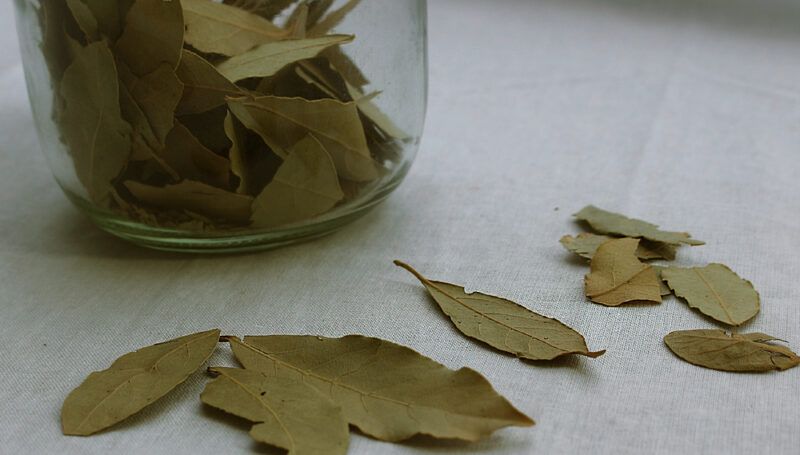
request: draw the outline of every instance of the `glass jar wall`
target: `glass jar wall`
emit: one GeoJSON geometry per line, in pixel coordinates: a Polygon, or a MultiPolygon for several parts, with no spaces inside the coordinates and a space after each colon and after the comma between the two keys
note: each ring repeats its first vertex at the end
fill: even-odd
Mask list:
{"type": "Polygon", "coordinates": [[[54,176],[70,199],[102,228],[118,236],[154,248],[187,251],[235,251],[273,247],[326,234],[346,224],[386,197],[403,179],[417,150],[424,121],[426,94],[426,12],[424,0],[27,0],[15,0],[26,78],[41,143],[54,176]]]}

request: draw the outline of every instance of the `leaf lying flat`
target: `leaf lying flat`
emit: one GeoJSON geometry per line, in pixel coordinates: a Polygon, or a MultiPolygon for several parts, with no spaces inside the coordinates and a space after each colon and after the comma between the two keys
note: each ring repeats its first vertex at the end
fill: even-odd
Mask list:
{"type": "Polygon", "coordinates": [[[193,114],[208,111],[220,106],[225,105],[227,96],[243,96],[243,91],[219,73],[216,68],[202,57],[191,51],[184,50],[180,64],[176,73],[184,86],[183,94],[177,109],[178,115],[193,114]]]}
{"type": "Polygon", "coordinates": [[[305,336],[270,336],[266,337],[246,337],[243,343],[236,338],[230,340],[234,355],[245,368],[303,382],[312,386],[341,406],[346,420],[368,435],[385,441],[402,441],[418,434],[473,441],[504,427],[533,425],[533,421],[518,411],[494,390],[485,378],[476,372],[466,368],[454,371],[408,348],[380,339],[352,336],[336,339],[305,336]]]}
{"type": "Polygon", "coordinates": [[[285,225],[315,217],[328,211],[344,198],[344,194],[340,186],[334,164],[329,155],[320,142],[311,135],[299,142],[289,151],[289,155],[273,179],[253,203],[253,222],[255,226],[272,227],[285,225]]]}
{"type": "Polygon", "coordinates": [[[172,70],[177,68],[180,60],[184,41],[184,25],[180,1],[149,0],[136,0],[126,17],[125,28],[116,45],[116,54],[131,70],[136,75],[141,77],[154,72],[164,64],[172,70]]]}
{"type": "Polygon", "coordinates": [[[374,180],[378,175],[375,164],[372,159],[356,104],[327,99],[311,101],[300,98],[289,98],[270,96],[251,98],[239,98],[229,100],[229,107],[232,113],[249,129],[257,133],[276,153],[285,157],[287,153],[279,151],[289,148],[310,134],[319,140],[330,155],[341,178],[359,182],[374,180]]]}
{"type": "Polygon", "coordinates": [[[585,277],[585,288],[586,294],[593,302],[608,306],[618,306],[626,303],[641,302],[648,302],[661,303],[660,287],[656,273],[651,265],[640,262],[635,253],[638,247],[639,239],[624,238],[604,242],[598,249],[591,262],[591,273],[585,277]]]}
{"type": "Polygon", "coordinates": [[[568,354],[579,354],[594,358],[602,355],[606,351],[590,352],[583,336],[558,320],[543,316],[506,299],[480,293],[466,293],[463,287],[444,282],[430,281],[408,265],[396,260],[395,265],[402,267],[414,275],[425,287],[444,313],[448,315],[459,330],[466,335],[483,342],[499,350],[513,354],[521,358],[535,360],[551,360],[568,354]]]}
{"type": "Polygon", "coordinates": [[[66,70],[60,86],[64,105],[61,121],[63,136],[74,162],[77,176],[94,202],[104,206],[110,199],[111,183],[124,168],[131,151],[131,125],[122,119],[119,97],[119,87],[114,59],[106,42],[97,42],[80,49],[73,62],[66,70]]]}
{"type": "Polygon", "coordinates": [[[266,19],[243,9],[209,0],[181,0],[186,21],[186,43],[203,52],[219,54],[226,56],[233,56],[241,54],[259,45],[278,41],[287,37],[287,32],[266,19]]]}
{"type": "Polygon", "coordinates": [[[660,231],[656,225],[639,220],[628,218],[620,214],[606,211],[593,206],[588,206],[573,216],[579,220],[587,222],[595,231],[601,234],[608,234],[636,238],[642,238],[657,242],[675,245],[685,244],[690,245],[702,245],[705,243],[691,238],[690,234],[682,232],[676,232],[660,231]]]}
{"type": "Polygon", "coordinates": [[[99,26],[96,18],[88,6],[81,0],[66,0],[67,5],[80,28],[90,42],[95,41],[99,38],[99,26]]]}
{"type": "Polygon", "coordinates": [[[213,368],[209,370],[220,377],[208,384],[201,395],[201,400],[207,404],[255,423],[250,432],[251,436],[257,441],[288,450],[288,455],[342,455],[346,453],[349,442],[349,427],[342,415],[341,408],[312,387],[300,382],[255,371],[230,368],[213,368]]]}
{"type": "MultiPolygon", "coordinates": [[[[592,259],[597,249],[601,245],[607,241],[614,239],[615,237],[608,236],[589,233],[582,233],[575,237],[567,235],[560,239],[560,243],[569,251],[587,259],[592,259]]],[[[673,245],[650,241],[642,238],[636,251],[636,255],[639,259],[646,260],[658,259],[675,260],[677,247],[673,245]]]]}
{"type": "Polygon", "coordinates": [[[289,40],[263,44],[247,52],[230,58],[217,66],[218,71],[229,80],[235,82],[248,78],[272,76],[287,65],[297,61],[314,57],[321,52],[329,47],[350,42],[355,38],[350,35],[331,35],[323,37],[297,40],[289,40]]]}
{"type": "Polygon", "coordinates": [[[662,277],[677,296],[686,300],[689,306],[716,320],[729,325],[738,326],[756,316],[760,310],[760,298],[758,293],[750,282],[741,278],[727,266],[720,264],[711,264],[701,268],[684,268],[670,267],[663,270],[662,277]]]}
{"type": "Polygon", "coordinates": [[[188,210],[215,219],[226,220],[238,223],[245,223],[249,221],[251,212],[252,197],[233,193],[199,182],[186,180],[178,184],[161,187],[152,186],[133,181],[128,181],[124,183],[127,189],[139,200],[149,205],[163,209],[182,210],[188,210]]]}
{"type": "Polygon", "coordinates": [[[777,338],[761,333],[743,334],[729,334],[722,330],[689,330],[673,332],[665,337],[665,343],[677,356],[692,364],[716,370],[740,372],[758,372],[776,370],[786,370],[800,365],[800,358],[787,347],[768,343],[777,338]]]}
{"type": "Polygon", "coordinates": [[[144,348],[120,357],[107,370],[91,373],[80,386],[71,392],[64,402],[61,412],[62,429],[64,434],[71,435],[87,436],[107,428],[129,417],[162,397],[183,382],[206,362],[213,352],[219,339],[219,330],[212,330],[175,339],[167,342],[144,348]]]}

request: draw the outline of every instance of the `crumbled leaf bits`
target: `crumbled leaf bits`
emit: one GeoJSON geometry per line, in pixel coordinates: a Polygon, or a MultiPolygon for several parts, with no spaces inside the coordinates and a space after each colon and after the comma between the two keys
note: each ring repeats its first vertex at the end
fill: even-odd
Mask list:
{"type": "Polygon", "coordinates": [[[219,330],[210,330],[147,347],[120,357],[106,370],[92,373],[82,384],[68,395],[61,410],[62,431],[66,435],[87,436],[108,428],[136,413],[165,395],[184,381],[207,361],[217,345],[220,334],[219,330]]]}
{"type": "Polygon", "coordinates": [[[738,326],[748,321],[757,315],[760,310],[760,298],[752,283],[740,277],[728,267],[722,264],[711,264],[705,267],[687,268],[668,267],[662,271],[662,276],[676,296],[685,299],[689,306],[718,321],[733,326],[738,326]]]}
{"type": "Polygon", "coordinates": [[[414,140],[378,108],[379,91],[364,95],[367,79],[343,48],[358,38],[337,30],[362,2],[275,0],[68,0],[42,2],[39,13],[43,34],[42,51],[51,75],[54,97],[53,116],[62,140],[74,163],[76,177],[92,204],[125,218],[162,228],[222,234],[250,229],[277,229],[323,216],[377,189],[379,179],[388,178],[402,157],[401,151],[414,140]]]}
{"type": "Polygon", "coordinates": [[[715,370],[737,372],[763,372],[775,370],[785,370],[795,367],[800,364],[800,357],[788,348],[770,342],[779,340],[772,336],[761,333],[739,334],[731,334],[721,330],[690,330],[673,332],[665,337],[665,342],[671,351],[684,360],[692,364],[715,370]]]}
{"type": "Polygon", "coordinates": [[[485,378],[473,370],[466,368],[454,371],[408,348],[383,340],[358,336],[348,336],[340,339],[306,336],[268,336],[262,337],[230,338],[231,347],[237,359],[246,369],[309,384],[341,407],[346,420],[366,434],[381,440],[396,442],[421,434],[442,438],[475,441],[501,428],[511,426],[531,426],[534,422],[516,409],[495,391],[485,378]]]}
{"type": "Polygon", "coordinates": [[[645,302],[658,303],[662,301],[659,281],[656,271],[651,265],[643,263],[636,256],[639,240],[632,238],[623,238],[605,242],[597,250],[591,262],[591,271],[585,278],[585,294],[593,302],[608,306],[618,306],[628,303],[641,303],[645,302]]]}
{"type": "MultiPolygon", "coordinates": [[[[592,259],[597,249],[601,245],[606,242],[615,238],[610,236],[590,233],[582,233],[575,237],[568,235],[561,238],[560,242],[567,250],[580,256],[586,259],[592,259]]],[[[638,247],[636,251],[636,256],[642,260],[653,260],[657,259],[674,260],[676,256],[677,246],[668,244],[641,239],[638,247]]]]}
{"type": "Polygon", "coordinates": [[[201,395],[201,399],[204,403],[254,423],[249,435],[256,441],[287,450],[289,455],[344,455],[347,451],[349,440],[349,426],[342,414],[341,408],[329,398],[303,382],[259,371],[217,367],[208,370],[219,377],[208,384],[201,395]]]}
{"type": "Polygon", "coordinates": [[[429,280],[407,264],[395,260],[396,265],[405,269],[415,276],[427,290],[436,303],[462,333],[469,337],[483,342],[499,350],[513,354],[520,358],[532,360],[551,360],[565,355],[576,354],[596,358],[606,351],[592,352],[588,349],[584,336],[556,319],[545,317],[507,299],[479,293],[466,293],[464,287],[442,282],[429,280]]]}
{"type": "Polygon", "coordinates": [[[578,220],[588,223],[596,233],[636,238],[643,238],[651,241],[674,245],[682,244],[695,246],[704,244],[704,242],[691,238],[690,234],[682,232],[659,231],[658,226],[644,221],[629,218],[623,215],[606,211],[590,205],[574,215],[578,220]]]}

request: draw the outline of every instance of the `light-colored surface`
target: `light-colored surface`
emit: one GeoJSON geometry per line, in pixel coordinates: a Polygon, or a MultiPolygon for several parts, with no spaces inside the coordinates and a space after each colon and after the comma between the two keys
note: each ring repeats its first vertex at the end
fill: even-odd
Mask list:
{"type": "MultiPolygon", "coordinates": [[[[672,330],[714,327],[674,298],[657,307],[604,308],[587,302],[580,287],[587,268],[570,259],[558,243],[560,235],[577,231],[568,216],[588,202],[654,221],[670,229],[687,229],[709,245],[679,253],[681,265],[725,262],[760,289],[764,311],[745,329],[770,333],[800,348],[800,258],[800,4],[794,1],[716,0],[629,1],[615,0],[431,0],[431,97],[429,122],[422,152],[407,183],[382,207],[340,233],[317,242],[264,254],[229,257],[185,257],[145,251],[110,238],[93,227],[62,197],[38,151],[11,29],[10,1],[0,5],[0,43],[5,51],[0,69],[0,273],[0,445],[2,453],[148,453],[153,454],[244,453],[255,448],[242,426],[202,407],[198,396],[207,379],[200,373],[164,400],[112,431],[87,439],[63,437],[57,424],[61,401],[90,371],[106,368],[116,356],[142,345],[217,326],[229,334],[307,333],[336,336],[359,332],[406,344],[453,368],[469,366],[485,374],[514,404],[539,422],[533,429],[508,429],[477,445],[420,441],[394,446],[353,435],[351,454],[483,453],[487,454],[798,453],[800,445],[800,368],[779,374],[745,375],[708,371],[680,361],[663,346],[662,337],[672,330]],[[441,314],[413,278],[390,263],[397,257],[408,261],[428,276],[511,298],[537,311],[559,318],[585,334],[592,349],[609,349],[599,360],[578,358],[549,365],[529,365],[466,340],[441,314]]],[[[230,364],[227,348],[221,348],[212,363],[230,364]]]]}

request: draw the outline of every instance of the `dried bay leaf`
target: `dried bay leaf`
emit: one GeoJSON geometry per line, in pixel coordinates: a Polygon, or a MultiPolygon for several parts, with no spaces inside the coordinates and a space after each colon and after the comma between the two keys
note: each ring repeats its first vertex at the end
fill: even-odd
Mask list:
{"type": "Polygon", "coordinates": [[[177,109],[178,115],[193,114],[205,112],[226,104],[226,96],[240,96],[245,95],[243,91],[219,73],[215,67],[201,56],[188,50],[184,50],[180,64],[176,72],[183,85],[183,94],[177,109]]]}
{"type": "Polygon", "coordinates": [[[124,85],[120,85],[120,102],[123,118],[133,127],[132,138],[132,145],[130,159],[132,161],[151,161],[161,168],[165,174],[170,176],[174,181],[179,179],[177,172],[169,166],[157,152],[163,148],[156,137],[145,114],[124,85]]]}
{"type": "Polygon", "coordinates": [[[253,198],[248,196],[233,193],[199,182],[187,180],[174,185],[159,187],[148,185],[133,181],[127,181],[123,184],[138,200],[151,206],[165,209],[188,210],[216,220],[225,220],[240,224],[248,223],[250,217],[253,198]]]}
{"type": "Polygon", "coordinates": [[[272,181],[255,200],[253,204],[253,225],[264,227],[275,227],[309,219],[327,212],[343,199],[344,195],[340,186],[334,164],[326,150],[316,138],[310,135],[299,142],[289,150],[289,154],[272,181]]]}
{"type": "Polygon", "coordinates": [[[229,112],[226,117],[224,123],[224,128],[226,135],[230,140],[232,144],[229,153],[230,164],[232,173],[239,178],[239,182],[236,192],[239,194],[247,194],[248,182],[248,167],[246,157],[246,133],[243,126],[237,121],[233,115],[229,112]]]}
{"type": "Polygon", "coordinates": [[[118,358],[107,370],[91,373],[82,384],[68,395],[61,410],[62,432],[67,435],[87,436],[108,428],[134,414],[162,397],[184,381],[207,361],[216,347],[220,333],[218,329],[179,338],[135,351],[118,358]]]}
{"type": "Polygon", "coordinates": [[[208,370],[219,377],[207,385],[201,396],[202,402],[255,423],[249,434],[257,441],[288,450],[288,455],[345,455],[349,444],[349,425],[342,415],[341,408],[315,389],[304,383],[256,371],[219,367],[208,370]]]}
{"type": "Polygon", "coordinates": [[[312,101],[299,98],[289,98],[269,96],[231,99],[228,104],[231,111],[247,128],[259,134],[275,153],[285,157],[285,152],[280,152],[289,148],[311,133],[319,140],[330,155],[341,178],[358,182],[371,181],[378,177],[377,167],[372,159],[356,104],[327,99],[312,101]]]}
{"type": "Polygon", "coordinates": [[[406,347],[379,339],[356,336],[335,339],[307,336],[279,336],[251,337],[241,341],[235,338],[229,340],[236,358],[245,368],[309,384],[340,406],[346,419],[367,435],[386,441],[402,441],[421,433],[435,437],[475,441],[507,426],[531,426],[534,422],[516,409],[495,391],[487,380],[477,372],[467,368],[454,371],[406,347]]]}
{"type": "Polygon", "coordinates": [[[186,26],[186,43],[203,52],[232,56],[240,55],[259,45],[279,41],[287,37],[288,32],[275,25],[267,19],[243,9],[209,0],[182,0],[186,26]]]}
{"type": "Polygon", "coordinates": [[[345,53],[342,47],[336,46],[323,51],[320,55],[328,59],[331,63],[350,84],[360,89],[369,84],[369,80],[359,67],[350,56],[345,53]]]}
{"type": "Polygon", "coordinates": [[[194,136],[198,138],[203,145],[218,154],[224,155],[231,146],[231,142],[226,136],[224,128],[224,120],[228,114],[228,110],[227,106],[221,106],[211,110],[197,114],[182,115],[177,120],[190,130],[194,136]]]}
{"type": "Polygon", "coordinates": [[[716,320],[732,326],[740,325],[756,316],[760,310],[760,298],[758,293],[750,282],[741,278],[727,266],[720,264],[711,264],[705,267],[687,268],[668,267],[662,271],[662,277],[677,296],[686,300],[689,306],[716,320]]]}
{"type": "MultiPolygon", "coordinates": [[[[587,259],[592,259],[598,247],[604,243],[615,238],[610,236],[587,233],[582,233],[575,237],[568,235],[561,238],[560,243],[569,251],[587,259]]],[[[639,259],[646,260],[659,259],[674,260],[676,256],[677,247],[673,245],[650,241],[642,238],[636,251],[636,255],[639,259]]]]}
{"type": "Polygon", "coordinates": [[[314,57],[324,50],[333,46],[350,42],[355,38],[351,35],[330,35],[322,37],[297,40],[289,40],[263,44],[249,51],[232,57],[217,66],[218,71],[226,78],[231,81],[236,82],[249,78],[272,76],[287,65],[297,61],[314,57]]]}
{"type": "Polygon", "coordinates": [[[393,139],[404,140],[409,139],[410,135],[405,132],[396,125],[373,101],[376,97],[380,95],[380,91],[369,95],[365,95],[357,88],[347,83],[347,87],[351,96],[355,101],[358,106],[361,113],[387,136],[393,139]]]}
{"type": "Polygon", "coordinates": [[[591,262],[591,272],[585,278],[585,293],[593,302],[608,306],[618,306],[626,303],[643,302],[661,303],[662,299],[657,274],[651,265],[640,262],[636,256],[639,240],[631,238],[622,238],[605,242],[597,250],[591,262]]]}
{"type": "Polygon", "coordinates": [[[683,232],[660,231],[656,225],[639,220],[628,218],[620,214],[606,211],[590,205],[574,215],[578,220],[585,221],[598,233],[615,235],[636,238],[643,238],[652,241],[675,245],[683,244],[697,246],[705,243],[691,238],[690,234],[683,232]]]}
{"type": "Polygon", "coordinates": [[[543,316],[509,300],[481,293],[466,293],[464,287],[437,281],[430,281],[410,266],[400,261],[394,261],[395,265],[404,268],[416,277],[423,285],[437,304],[461,332],[469,337],[483,342],[499,350],[513,354],[520,358],[534,360],[551,360],[565,355],[578,354],[595,358],[606,352],[590,352],[583,336],[558,320],[543,316]]]}
{"type": "Polygon", "coordinates": [[[308,26],[312,27],[317,24],[333,5],[334,0],[310,0],[308,3],[309,9],[308,22],[308,26]]]}
{"type": "Polygon", "coordinates": [[[308,4],[304,2],[299,4],[287,21],[285,28],[289,34],[288,39],[302,39],[306,38],[307,25],[309,12],[308,4]]]}
{"type": "Polygon", "coordinates": [[[85,187],[91,199],[101,205],[106,205],[110,200],[111,182],[123,171],[131,151],[131,127],[122,117],[119,96],[119,88],[114,58],[107,44],[101,41],[82,48],[72,64],[66,69],[60,87],[64,105],[61,121],[62,134],[72,156],[78,178],[85,187]]]}
{"type": "Polygon", "coordinates": [[[666,336],[664,340],[670,350],[682,359],[692,364],[721,371],[744,372],[761,372],[775,370],[786,370],[800,365],[800,357],[785,346],[769,344],[777,338],[761,333],[741,334],[729,334],[722,330],[689,330],[673,332],[666,336]]]}
{"type": "Polygon", "coordinates": [[[118,61],[120,78],[130,94],[147,119],[151,130],[155,136],[157,143],[162,144],[166,141],[166,137],[173,128],[175,112],[183,94],[183,84],[178,78],[173,69],[164,64],[151,73],[138,78],[127,68],[122,61],[118,61]]]}
{"type": "Polygon", "coordinates": [[[121,33],[125,15],[132,4],[136,0],[126,0],[122,1],[118,0],[111,1],[107,0],[81,0],[91,12],[96,20],[97,26],[99,31],[113,42],[117,40],[121,33]]]}
{"type": "Polygon", "coordinates": [[[308,36],[313,37],[319,37],[327,34],[334,28],[340,24],[348,14],[354,10],[361,2],[361,0],[350,0],[339,9],[330,13],[323,19],[316,23],[312,28],[308,30],[308,36]]]}
{"type": "Polygon", "coordinates": [[[99,39],[99,27],[98,22],[90,8],[81,0],[66,0],[66,3],[81,30],[85,35],[88,41],[95,41],[99,39]]]}
{"type": "Polygon", "coordinates": [[[160,153],[166,163],[184,179],[199,181],[223,188],[229,186],[230,168],[229,160],[216,154],[207,148],[181,123],[176,121],[175,126],[167,137],[164,149],[160,153]]]}
{"type": "Polygon", "coordinates": [[[136,76],[142,77],[163,69],[164,65],[174,71],[178,66],[181,57],[184,40],[184,23],[181,2],[177,1],[151,0],[135,0],[126,17],[124,30],[117,43],[115,49],[116,54],[136,76]]]}

